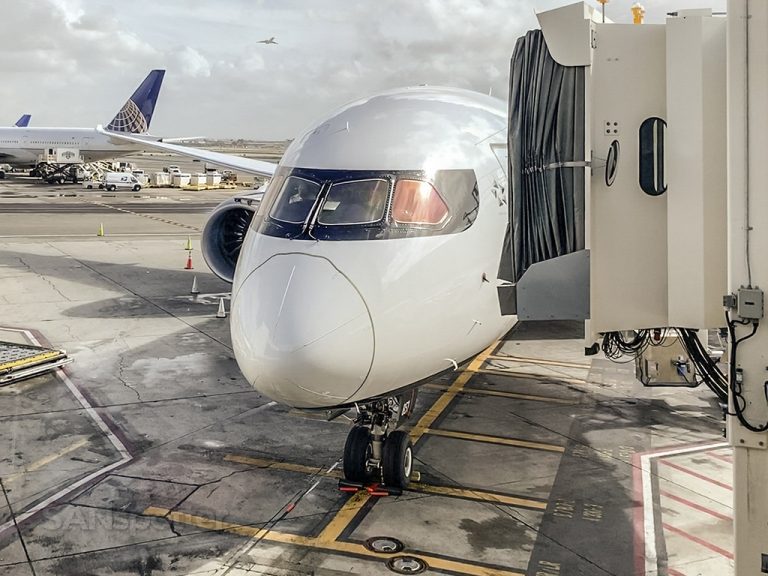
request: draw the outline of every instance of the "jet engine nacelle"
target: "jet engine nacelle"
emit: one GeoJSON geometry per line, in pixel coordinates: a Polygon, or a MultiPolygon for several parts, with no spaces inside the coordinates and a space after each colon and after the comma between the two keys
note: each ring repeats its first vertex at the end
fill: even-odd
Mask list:
{"type": "Polygon", "coordinates": [[[257,208],[262,193],[251,195],[237,196],[224,201],[215,208],[204,227],[201,242],[203,256],[208,266],[218,277],[227,282],[232,283],[240,250],[249,226],[257,208]]]}

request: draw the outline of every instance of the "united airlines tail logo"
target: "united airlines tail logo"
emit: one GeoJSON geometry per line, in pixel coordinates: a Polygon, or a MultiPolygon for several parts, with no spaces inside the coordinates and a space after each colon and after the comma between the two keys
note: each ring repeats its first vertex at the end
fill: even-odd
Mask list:
{"type": "Polygon", "coordinates": [[[146,119],[139,108],[131,98],[124,105],[107,127],[108,130],[120,132],[137,133],[146,133],[148,130],[148,124],[146,119]]]}

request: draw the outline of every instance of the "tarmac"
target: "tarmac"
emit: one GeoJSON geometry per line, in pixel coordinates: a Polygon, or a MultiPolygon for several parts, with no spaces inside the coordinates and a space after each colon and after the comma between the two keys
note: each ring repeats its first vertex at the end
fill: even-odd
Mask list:
{"type": "Polygon", "coordinates": [[[215,318],[220,298],[229,306],[229,286],[212,276],[201,259],[198,240],[208,212],[232,191],[181,192],[163,189],[111,194],[13,177],[0,182],[0,340],[45,344],[66,349],[75,362],[53,373],[0,388],[0,575],[238,575],[435,574],[562,576],[721,575],[732,573],[731,455],[723,439],[721,412],[708,389],[647,389],[634,380],[633,364],[614,364],[600,355],[585,358],[581,324],[565,322],[519,323],[507,336],[454,372],[423,385],[410,427],[420,479],[400,497],[342,494],[337,486],[348,420],[292,410],[256,393],[241,376],[232,355],[228,319],[215,318]],[[185,270],[187,237],[192,237],[194,270],[185,270]],[[201,294],[189,294],[194,276],[201,294]]]}

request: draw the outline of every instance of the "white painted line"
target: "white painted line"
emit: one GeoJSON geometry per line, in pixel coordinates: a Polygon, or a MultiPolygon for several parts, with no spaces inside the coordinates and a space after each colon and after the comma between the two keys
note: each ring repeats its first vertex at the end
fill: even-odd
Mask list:
{"type": "Polygon", "coordinates": [[[642,478],[645,545],[645,570],[647,574],[656,574],[658,570],[658,554],[656,546],[655,521],[652,486],[651,469],[652,460],[658,458],[715,449],[729,446],[725,441],[711,444],[690,446],[656,452],[649,452],[640,456],[642,478]]]}
{"type": "MultiPolygon", "coordinates": [[[[102,468],[71,484],[40,502],[30,509],[10,520],[0,526],[0,537],[7,530],[24,521],[47,507],[51,504],[94,479],[132,460],[133,457],[121,441],[109,428],[101,417],[64,372],[59,369],[55,374],[60,378],[75,397],[89,416],[109,439],[121,456],[119,460],[102,468]]],[[[38,346],[43,346],[29,330],[0,327],[1,330],[23,333],[31,343],[38,346]]]]}

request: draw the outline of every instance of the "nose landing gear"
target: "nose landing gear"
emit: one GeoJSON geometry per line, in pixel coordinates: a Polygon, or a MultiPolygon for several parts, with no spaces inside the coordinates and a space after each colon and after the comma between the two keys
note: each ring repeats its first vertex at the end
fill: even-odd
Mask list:
{"type": "Polygon", "coordinates": [[[380,483],[387,487],[402,490],[408,486],[413,469],[413,448],[408,432],[395,429],[412,415],[416,400],[416,388],[404,394],[376,400],[358,406],[358,415],[345,443],[343,463],[344,475],[347,482],[362,485],[369,483],[380,483]]]}

